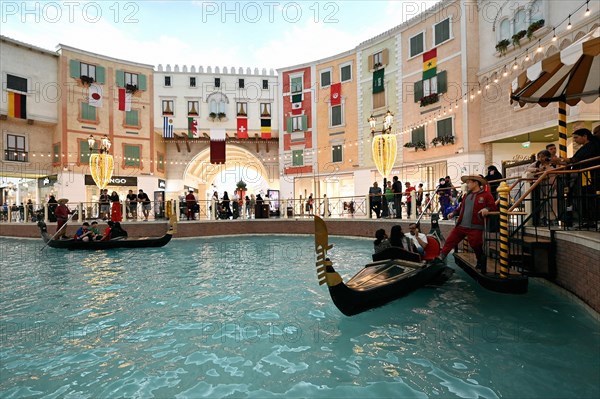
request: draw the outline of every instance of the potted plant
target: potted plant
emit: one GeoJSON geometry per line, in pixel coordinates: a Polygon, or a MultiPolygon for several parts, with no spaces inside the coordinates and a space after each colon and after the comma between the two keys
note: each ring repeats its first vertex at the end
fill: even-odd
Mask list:
{"type": "Polygon", "coordinates": [[[497,43],[495,47],[498,52],[500,52],[501,56],[505,54],[510,43],[508,39],[503,39],[497,43]]]}
{"type": "Polygon", "coordinates": [[[214,120],[217,116],[218,115],[214,112],[210,112],[209,115],[209,116],[211,119],[211,120],[215,121],[214,120]]]}
{"type": "Polygon", "coordinates": [[[226,114],[222,112],[220,112],[217,114],[217,118],[220,120],[224,119],[226,116],[226,114]]]}
{"type": "Polygon", "coordinates": [[[521,30],[512,36],[512,42],[513,46],[518,47],[516,46],[521,47],[520,41],[527,33],[527,31],[525,30],[521,30]]]}
{"type": "Polygon", "coordinates": [[[379,63],[375,63],[374,65],[374,69],[378,69],[383,66],[382,65],[382,64],[378,62],[379,63]]]}
{"type": "Polygon", "coordinates": [[[94,78],[86,76],[87,75],[84,75],[80,76],[80,78],[81,82],[85,85],[89,85],[94,82],[94,78]]]}
{"type": "Polygon", "coordinates": [[[420,99],[420,106],[422,107],[435,103],[439,101],[439,95],[438,93],[435,93],[431,94],[420,99]]]}
{"type": "Polygon", "coordinates": [[[531,40],[533,36],[533,33],[545,25],[545,20],[541,19],[532,23],[531,23],[526,32],[527,38],[531,40]]]}
{"type": "Polygon", "coordinates": [[[442,144],[442,139],[440,137],[436,137],[432,139],[431,143],[435,148],[438,144],[442,144]]]}
{"type": "Polygon", "coordinates": [[[125,87],[127,92],[131,93],[135,93],[138,89],[137,85],[130,84],[126,84],[126,86],[125,87]]]}
{"type": "Polygon", "coordinates": [[[239,194],[240,201],[241,199],[242,201],[245,195],[247,185],[246,184],[243,180],[240,180],[240,181],[236,183],[236,187],[239,194]]]}
{"type": "Polygon", "coordinates": [[[443,136],[442,135],[441,140],[442,145],[453,144],[455,143],[455,136],[443,136]]]}
{"type": "Polygon", "coordinates": [[[415,143],[415,151],[419,151],[417,150],[422,149],[424,152],[426,149],[426,145],[424,141],[417,141],[419,142],[415,143]]]}
{"type": "Polygon", "coordinates": [[[404,144],[404,147],[408,148],[412,148],[415,147],[415,144],[411,142],[408,142],[404,144]]]}

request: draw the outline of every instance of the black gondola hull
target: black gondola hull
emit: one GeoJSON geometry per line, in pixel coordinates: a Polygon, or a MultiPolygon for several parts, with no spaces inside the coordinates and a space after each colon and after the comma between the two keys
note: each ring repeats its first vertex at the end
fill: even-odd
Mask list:
{"type": "MultiPolygon", "coordinates": [[[[417,289],[433,282],[440,278],[443,274],[451,275],[452,269],[446,267],[443,261],[435,260],[430,262],[425,266],[407,277],[391,283],[384,283],[379,286],[364,290],[352,288],[343,283],[328,287],[333,301],[337,308],[346,316],[352,316],[383,305],[402,297],[417,289]]],[[[333,267],[327,268],[333,270],[333,267]]]]}
{"type": "Polygon", "coordinates": [[[132,239],[117,239],[105,241],[91,241],[85,242],[72,239],[62,240],[53,240],[47,231],[45,223],[41,222],[37,222],[40,229],[42,238],[47,245],[52,248],[74,250],[103,250],[119,248],[137,248],[160,247],[164,246],[169,243],[172,237],[171,230],[161,237],[132,239]]]}

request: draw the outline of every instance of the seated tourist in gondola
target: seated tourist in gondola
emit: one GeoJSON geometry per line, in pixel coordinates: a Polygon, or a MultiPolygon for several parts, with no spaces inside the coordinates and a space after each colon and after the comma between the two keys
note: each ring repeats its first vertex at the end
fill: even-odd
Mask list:
{"type": "Polygon", "coordinates": [[[97,221],[92,221],[90,226],[90,230],[93,234],[93,240],[98,241],[102,240],[102,234],[100,234],[100,230],[99,230],[97,221]]]}
{"type": "Polygon", "coordinates": [[[374,245],[374,253],[377,253],[391,246],[386,233],[384,229],[378,229],[375,234],[376,240],[375,238],[374,245]]]}
{"type": "Polygon", "coordinates": [[[89,224],[88,222],[84,222],[80,228],[77,231],[74,236],[75,240],[87,242],[93,240],[93,234],[94,234],[89,228],[89,224]]]}
{"type": "Polygon", "coordinates": [[[416,223],[411,223],[409,226],[409,232],[408,237],[411,241],[412,244],[419,254],[422,256],[425,254],[425,249],[428,245],[427,236],[423,233],[420,232],[419,228],[416,223]]]}

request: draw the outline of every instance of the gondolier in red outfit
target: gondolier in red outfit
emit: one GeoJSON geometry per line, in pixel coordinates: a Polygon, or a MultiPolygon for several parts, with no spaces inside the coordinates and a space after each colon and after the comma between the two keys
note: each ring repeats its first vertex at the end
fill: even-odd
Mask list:
{"type": "MultiPolygon", "coordinates": [[[[62,198],[58,200],[58,207],[56,208],[54,213],[56,217],[57,221],[57,233],[63,226],[63,225],[67,223],[70,214],[72,213],[66,204],[70,201],[66,198],[62,198]]],[[[61,235],[56,237],[55,239],[68,238],[66,234],[66,228],[62,229],[61,235]]]]}
{"type": "Polygon", "coordinates": [[[447,216],[452,219],[455,213],[459,214],[456,226],[451,232],[444,245],[441,252],[440,258],[444,259],[452,249],[466,237],[477,258],[477,267],[485,272],[485,259],[483,251],[483,242],[484,220],[488,213],[497,209],[493,196],[488,192],[484,191],[487,182],[483,176],[462,176],[461,181],[467,184],[468,194],[463,197],[458,209],[447,216]]]}

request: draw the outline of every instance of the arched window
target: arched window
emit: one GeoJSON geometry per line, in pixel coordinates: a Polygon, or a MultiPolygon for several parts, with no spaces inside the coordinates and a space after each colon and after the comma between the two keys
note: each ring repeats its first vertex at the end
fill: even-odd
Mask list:
{"type": "Polygon", "coordinates": [[[217,114],[220,113],[226,113],[226,106],[229,102],[227,96],[220,92],[216,92],[209,95],[207,99],[209,106],[209,112],[217,114]]]}
{"type": "Polygon", "coordinates": [[[543,8],[543,2],[540,0],[535,0],[531,3],[530,10],[530,21],[531,23],[535,22],[544,18],[543,15],[544,15],[543,8]]]}
{"type": "Polygon", "coordinates": [[[515,25],[514,33],[517,33],[523,30],[527,30],[528,26],[527,16],[527,12],[525,10],[521,9],[515,14],[514,27],[515,25]]]}
{"type": "Polygon", "coordinates": [[[502,20],[500,24],[499,36],[499,40],[508,39],[510,39],[511,36],[510,31],[510,23],[509,19],[505,18],[507,19],[502,20]]]}

